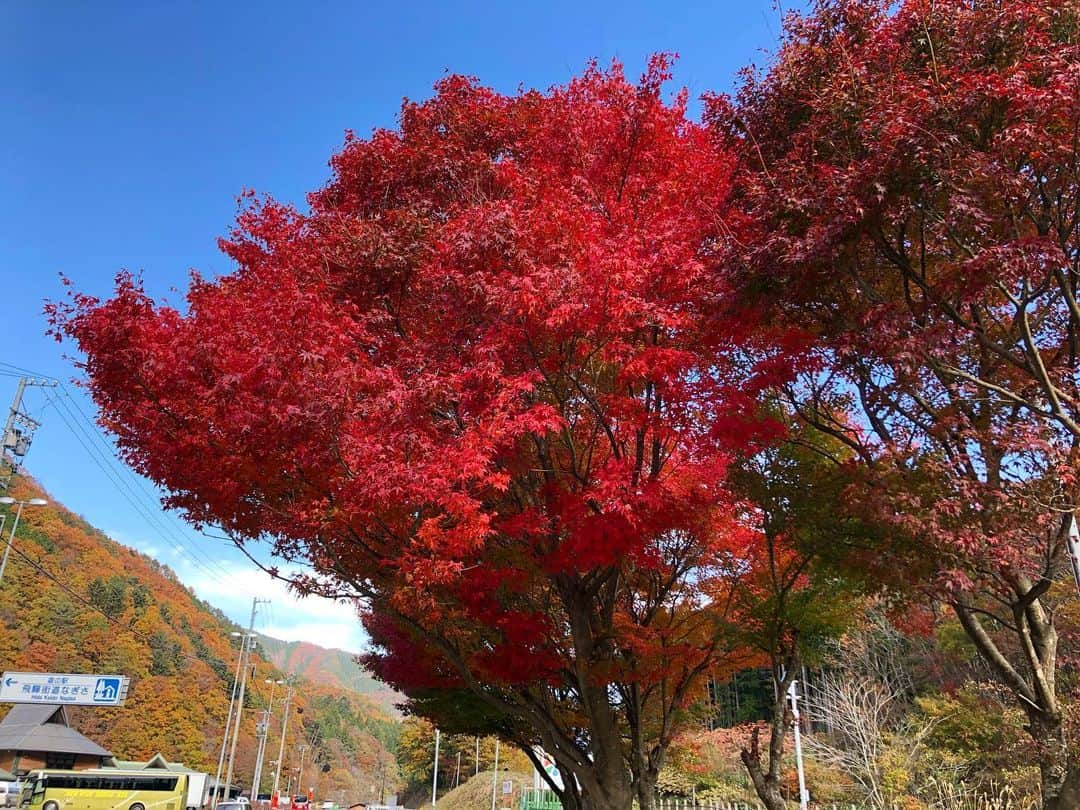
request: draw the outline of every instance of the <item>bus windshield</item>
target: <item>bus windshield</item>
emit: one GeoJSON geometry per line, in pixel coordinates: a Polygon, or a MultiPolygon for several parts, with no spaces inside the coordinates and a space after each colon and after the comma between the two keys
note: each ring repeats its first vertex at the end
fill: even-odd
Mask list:
{"type": "Polygon", "coordinates": [[[37,776],[32,774],[24,781],[22,791],[20,797],[20,806],[28,805],[33,802],[35,796],[38,800],[37,803],[40,804],[40,797],[44,790],[44,783],[37,776]]]}

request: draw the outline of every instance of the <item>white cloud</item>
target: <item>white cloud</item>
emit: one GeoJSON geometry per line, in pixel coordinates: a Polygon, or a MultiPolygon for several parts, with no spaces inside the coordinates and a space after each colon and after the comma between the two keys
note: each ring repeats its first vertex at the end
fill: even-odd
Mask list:
{"type": "Polygon", "coordinates": [[[289,590],[287,584],[248,564],[233,562],[222,562],[215,567],[213,575],[201,567],[185,573],[184,582],[193,588],[198,596],[221,610],[243,627],[248,625],[253,597],[271,600],[271,606],[260,606],[255,623],[256,631],[288,641],[306,641],[323,646],[357,653],[366,649],[367,641],[353,605],[315,596],[299,598],[289,590]]]}

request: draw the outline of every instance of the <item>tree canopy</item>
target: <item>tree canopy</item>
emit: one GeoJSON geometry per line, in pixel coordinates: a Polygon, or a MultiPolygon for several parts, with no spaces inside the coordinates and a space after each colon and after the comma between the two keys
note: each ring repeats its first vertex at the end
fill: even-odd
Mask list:
{"type": "Polygon", "coordinates": [[[1077,498],[1080,401],[1078,370],[1080,246],[1078,11],[1075,3],[841,0],[816,4],[811,14],[789,17],[787,39],[768,73],[749,77],[737,99],[714,98],[710,114],[718,135],[741,160],[734,195],[754,234],[731,258],[748,296],[817,336],[814,372],[787,386],[788,401],[805,420],[846,444],[859,458],[858,508],[887,527],[890,542],[878,549],[893,577],[950,605],[981,653],[1027,712],[1042,754],[1046,804],[1053,807],[1064,790],[1080,791],[1080,771],[1069,764],[1055,679],[1058,642],[1051,585],[1068,573],[1065,540],[1077,498]]]}
{"type": "Polygon", "coordinates": [[[466,687],[536,737],[597,806],[628,807],[633,793],[646,808],[678,713],[706,674],[736,654],[717,631],[727,604],[721,594],[751,530],[725,483],[729,459],[772,438],[777,426],[757,413],[756,394],[784,378],[797,342],[724,305],[729,290],[713,259],[731,234],[724,215],[733,160],[685,112],[686,94],[664,101],[667,59],[657,56],[638,84],[594,65],[564,87],[504,97],[462,76],[442,79],[432,100],[403,106],[399,129],[346,140],[327,186],[310,196],[307,214],[267,199],[250,201],[224,246],[238,270],[215,281],[194,278],[184,313],[152,303],[132,277],[121,276],[114,299],[102,302],[79,295],[59,319],[85,352],[90,389],[129,462],[168,489],[170,502],[198,522],[217,523],[242,543],[270,535],[278,555],[309,561],[316,574],[300,587],[365,598],[367,627],[382,651],[370,664],[402,690],[466,687]]]}
{"type": "MultiPolygon", "coordinates": [[[[168,491],[167,502],[197,523],[220,525],[241,547],[269,538],[276,556],[309,564],[296,589],[357,600],[374,646],[368,664],[411,699],[412,709],[461,730],[547,748],[563,773],[565,808],[648,808],[670,743],[707,676],[765,660],[783,688],[801,657],[846,618],[820,606],[865,586],[946,606],[1026,715],[1039,758],[1045,807],[1067,808],[1080,783],[1058,687],[1057,582],[1067,576],[1066,536],[1077,499],[1080,405],[1079,15],[1074,1],[824,0],[787,19],[783,46],[766,72],[749,72],[737,97],[708,97],[703,123],[687,118],[687,95],[665,96],[670,59],[654,56],[639,82],[594,64],[564,86],[502,95],[465,76],[446,76],[427,101],[404,103],[397,128],[348,138],[305,210],[249,194],[223,247],[237,269],[217,280],[194,276],[183,310],[152,302],[135,276],[121,275],[109,301],[78,294],[49,308],[57,335],[73,338],[84,353],[88,387],[128,461],[168,491]]],[[[767,769],[756,742],[743,759],[770,806],[782,807],[779,766],[786,720],[778,692],[767,769]]],[[[94,598],[116,601],[106,582],[94,598]]]]}

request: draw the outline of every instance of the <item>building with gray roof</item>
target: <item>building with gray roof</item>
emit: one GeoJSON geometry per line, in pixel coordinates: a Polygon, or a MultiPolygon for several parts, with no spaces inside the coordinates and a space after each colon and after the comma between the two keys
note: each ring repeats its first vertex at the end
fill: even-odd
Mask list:
{"type": "Polygon", "coordinates": [[[64,706],[43,704],[16,704],[0,723],[0,769],[5,769],[20,777],[32,770],[44,768],[77,769],[100,768],[111,753],[72,728],[64,706]]]}

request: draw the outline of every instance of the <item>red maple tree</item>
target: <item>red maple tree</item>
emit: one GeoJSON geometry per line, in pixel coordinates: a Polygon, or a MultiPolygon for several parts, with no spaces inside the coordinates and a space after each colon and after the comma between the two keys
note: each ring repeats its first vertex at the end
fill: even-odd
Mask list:
{"type": "Polygon", "coordinates": [[[694,696],[703,676],[733,655],[719,632],[726,602],[700,598],[704,584],[718,594],[749,531],[725,483],[728,458],[770,438],[776,427],[756,415],[756,394],[787,373],[790,342],[750,317],[722,315],[729,290],[713,259],[734,234],[725,219],[732,160],[685,112],[686,94],[663,100],[668,61],[658,56],[638,84],[626,81],[620,68],[590,68],[563,88],[504,96],[456,75],[439,82],[432,100],[403,105],[399,129],[348,140],[331,161],[333,177],[303,212],[268,199],[250,199],[223,249],[238,263],[234,273],[214,281],[194,277],[184,313],[152,302],[132,276],[121,276],[111,301],[81,296],[53,309],[56,326],[86,353],[87,384],[128,462],[169,491],[168,502],[196,522],[220,525],[241,544],[270,536],[277,556],[309,562],[315,573],[297,583],[302,590],[362,597],[377,648],[371,662],[388,681],[407,692],[466,690],[507,728],[522,729],[552,754],[565,775],[564,807],[647,808],[682,706],[694,696]]]}
{"type": "Polygon", "coordinates": [[[891,528],[894,544],[882,550],[880,571],[949,603],[970,639],[1026,712],[1039,752],[1045,807],[1062,808],[1080,805],[1080,772],[1062,722],[1068,709],[1055,682],[1059,661],[1055,609],[1068,576],[1063,544],[1076,497],[1080,441],[1080,307],[1076,299],[1080,272],[1080,19],[1075,2],[1005,2],[830,0],[788,20],[788,36],[774,66],[763,76],[750,76],[737,100],[716,99],[711,112],[718,132],[744,159],[736,196],[755,232],[731,256],[755,301],[769,300],[790,319],[821,337],[819,371],[788,387],[789,399],[805,419],[850,446],[862,463],[852,503],[891,528]]]}

